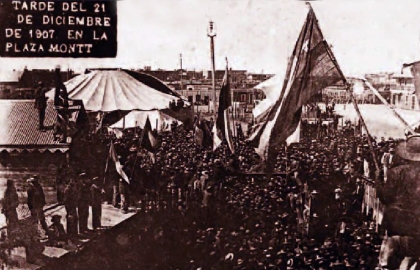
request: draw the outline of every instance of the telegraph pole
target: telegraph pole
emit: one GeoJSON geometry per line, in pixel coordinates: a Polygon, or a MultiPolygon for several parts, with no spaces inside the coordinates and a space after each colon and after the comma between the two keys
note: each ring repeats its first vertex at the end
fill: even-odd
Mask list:
{"type": "MultiPolygon", "coordinates": [[[[214,29],[214,23],[211,21],[209,22],[208,37],[210,37],[211,60],[212,66],[212,78],[213,98],[213,106],[214,112],[215,114],[217,110],[216,107],[216,95],[215,76],[215,66],[214,47],[214,37],[216,37],[216,32],[214,29]]],[[[210,113],[210,100],[208,108],[208,109],[210,113]]]]}

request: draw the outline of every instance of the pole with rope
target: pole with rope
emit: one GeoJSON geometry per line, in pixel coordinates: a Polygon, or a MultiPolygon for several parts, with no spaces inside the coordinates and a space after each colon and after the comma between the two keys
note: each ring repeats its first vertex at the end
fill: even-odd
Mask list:
{"type": "MultiPolygon", "coordinates": [[[[351,100],[357,113],[359,118],[359,122],[365,130],[367,134],[367,136],[369,148],[371,152],[375,167],[376,171],[377,169],[377,174],[379,174],[380,169],[379,165],[373,146],[372,142],[372,138],[370,134],[366,124],[362,116],[357,103],[355,100],[354,96],[350,89],[351,85],[347,85],[347,90],[349,94],[351,100]]],[[[379,175],[375,175],[376,178],[379,175]]]]}
{"type": "Polygon", "coordinates": [[[111,154],[111,149],[113,142],[111,139],[110,149],[109,147],[108,156],[106,160],[105,169],[105,170],[103,182],[103,186],[105,187],[106,181],[106,177],[108,169],[110,156],[111,154]]]}
{"type": "Polygon", "coordinates": [[[389,108],[393,113],[404,125],[412,134],[415,134],[416,132],[414,130],[401,116],[386,100],[386,99],[382,97],[378,91],[367,81],[365,81],[365,83],[369,88],[381,102],[389,108]]]}
{"type": "MultiPolygon", "coordinates": [[[[377,184],[378,184],[380,172],[380,167],[373,147],[372,138],[370,134],[366,124],[362,116],[357,103],[355,99],[353,94],[350,88],[352,86],[345,81],[346,83],[346,91],[348,92],[350,100],[351,100],[360,120],[363,127],[366,131],[367,135],[367,139],[370,153],[371,153],[375,168],[374,180],[373,182],[377,184]]],[[[327,52],[332,60],[335,64],[342,77],[345,78],[345,77],[336,60],[332,53],[331,49],[328,45],[327,48],[327,52]]],[[[375,209],[376,207],[376,213],[380,212],[379,211],[379,200],[380,199],[376,198],[375,209]]],[[[376,222],[376,231],[378,231],[378,219],[376,222]]]]}

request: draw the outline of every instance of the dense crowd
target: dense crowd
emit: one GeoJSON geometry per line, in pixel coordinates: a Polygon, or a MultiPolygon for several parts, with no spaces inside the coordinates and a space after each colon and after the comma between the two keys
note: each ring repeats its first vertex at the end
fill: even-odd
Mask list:
{"type": "MultiPolygon", "coordinates": [[[[197,144],[194,128],[173,123],[170,131],[158,135],[156,131],[152,132],[158,142],[152,152],[143,148],[144,133],[136,130],[125,130],[122,137],[110,136],[100,138],[102,144],[106,143],[119,156],[109,157],[104,181],[96,174],[63,170],[62,175],[75,175],[63,183],[62,192],[58,192],[58,199],[66,206],[67,234],[58,220],[54,220],[65,238],[77,239],[77,223],[81,234],[88,234],[87,223],[91,204],[94,229],[100,228],[101,204],[103,197],[125,213],[134,208],[143,212],[139,216],[145,217],[145,224],[136,226],[130,234],[139,234],[121,256],[126,268],[138,267],[140,262],[143,269],[376,269],[383,232],[372,215],[371,205],[364,203],[364,189],[371,180],[385,178],[387,170],[401,163],[394,154],[395,141],[391,138],[371,141],[348,121],[344,127],[338,128],[335,116],[333,121],[302,122],[300,142],[282,147],[279,151],[273,173],[268,175],[262,172],[263,163],[251,144],[242,135],[234,139],[235,153],[231,153],[225,141],[217,150],[197,144]],[[129,181],[124,180],[113,164],[117,161],[122,165],[122,169],[129,181]],[[375,176],[376,166],[381,166],[381,175],[375,176]],[[362,208],[367,211],[370,215],[363,214],[362,208]]],[[[47,233],[51,230],[46,226],[44,217],[38,217],[47,233]]],[[[43,203],[35,207],[34,213],[42,212],[43,203]]],[[[49,241],[55,243],[53,234],[48,234],[49,241]]],[[[33,200],[28,196],[28,206],[33,200]]]]}
{"type": "MultiPolygon", "coordinates": [[[[161,145],[153,155],[138,149],[138,134],[128,131],[122,139],[114,139],[115,146],[126,171],[132,178],[129,189],[134,202],[140,201],[140,208],[152,216],[164,210],[166,219],[156,229],[157,223],[150,226],[156,231],[152,242],[154,255],[144,249],[145,263],[149,269],[159,269],[168,265],[176,269],[374,269],[377,265],[381,239],[380,227],[369,217],[362,213],[364,182],[374,176],[375,166],[366,135],[362,135],[349,123],[339,131],[335,125],[320,125],[304,122],[302,129],[301,143],[285,147],[279,153],[274,174],[269,178],[259,173],[244,173],[258,170],[261,161],[251,145],[243,140],[235,140],[236,154],[231,154],[225,144],[214,152],[195,144],[193,131],[178,127],[170,133],[160,135],[161,145]],[[178,209],[169,216],[165,210],[171,207],[178,209]],[[150,213],[148,202],[152,199],[155,203],[150,213]]],[[[372,144],[378,164],[385,169],[391,166],[390,157],[396,142],[391,138],[382,139],[372,144]]],[[[394,157],[393,164],[399,163],[394,157]]]]}

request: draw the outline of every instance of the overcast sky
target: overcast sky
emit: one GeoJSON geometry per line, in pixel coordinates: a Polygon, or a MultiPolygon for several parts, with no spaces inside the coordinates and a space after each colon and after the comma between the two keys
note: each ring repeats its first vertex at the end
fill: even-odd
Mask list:
{"type": "MultiPolygon", "coordinates": [[[[179,53],[183,55],[184,68],[201,70],[210,68],[210,52],[207,31],[209,19],[216,23],[217,36],[215,41],[216,61],[216,69],[223,69],[226,55],[229,59],[230,66],[235,69],[245,69],[256,72],[279,73],[285,69],[287,58],[290,55],[307,13],[308,9],[303,1],[279,0],[118,0],[118,55],[116,59],[26,59],[0,58],[0,68],[53,68],[57,64],[79,70],[89,67],[119,67],[130,68],[148,66],[154,68],[172,69],[179,68],[179,53]]],[[[399,71],[403,63],[420,60],[420,0],[378,0],[356,1],[350,0],[311,2],[328,43],[332,44],[338,62],[346,75],[361,75],[365,73],[385,71],[399,71]]]]}

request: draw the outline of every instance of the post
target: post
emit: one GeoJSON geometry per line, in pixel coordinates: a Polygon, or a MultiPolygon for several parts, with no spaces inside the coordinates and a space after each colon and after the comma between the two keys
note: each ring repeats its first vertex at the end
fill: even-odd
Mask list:
{"type": "Polygon", "coordinates": [[[234,111],[235,103],[233,101],[232,95],[233,97],[233,92],[231,92],[232,108],[231,106],[232,112],[232,117],[233,133],[234,135],[237,139],[236,129],[235,120],[234,111]]]}
{"type": "Polygon", "coordinates": [[[124,114],[123,121],[123,130],[125,130],[125,116],[124,114]]]}
{"type": "MultiPolygon", "coordinates": [[[[208,37],[210,37],[211,60],[212,68],[212,80],[213,100],[213,105],[214,113],[218,112],[217,111],[216,100],[216,95],[215,76],[215,66],[214,47],[214,38],[216,35],[216,33],[214,29],[214,24],[211,20],[209,23],[208,37]]],[[[210,101],[209,103],[209,113],[210,111],[210,101]]]]}
{"type": "MultiPolygon", "coordinates": [[[[195,101],[197,105],[197,110],[196,108],[198,114],[199,110],[199,106],[197,102],[196,97],[198,92],[196,92],[195,95],[195,101]]],[[[194,95],[193,97],[193,103],[194,101],[194,95]]]]}
{"type": "Polygon", "coordinates": [[[156,119],[156,132],[158,132],[158,119],[156,119]]]}
{"type": "Polygon", "coordinates": [[[183,78],[183,74],[182,59],[182,54],[180,54],[180,70],[181,68],[180,73],[180,89],[182,93],[183,87],[183,81],[182,83],[183,78]]]}
{"type": "Polygon", "coordinates": [[[369,148],[371,152],[375,167],[375,169],[378,171],[375,173],[379,173],[380,169],[371,140],[372,138],[361,114],[357,103],[350,89],[350,85],[348,85],[347,88],[347,90],[350,96],[350,98],[359,117],[359,120],[363,127],[366,131],[368,142],[369,148]]]}
{"type": "Polygon", "coordinates": [[[402,118],[400,114],[395,111],[395,110],[379,93],[368,81],[365,81],[365,83],[378,99],[385,105],[389,108],[390,108],[393,113],[405,126],[410,132],[414,134],[416,133],[412,127],[402,118]]]}

